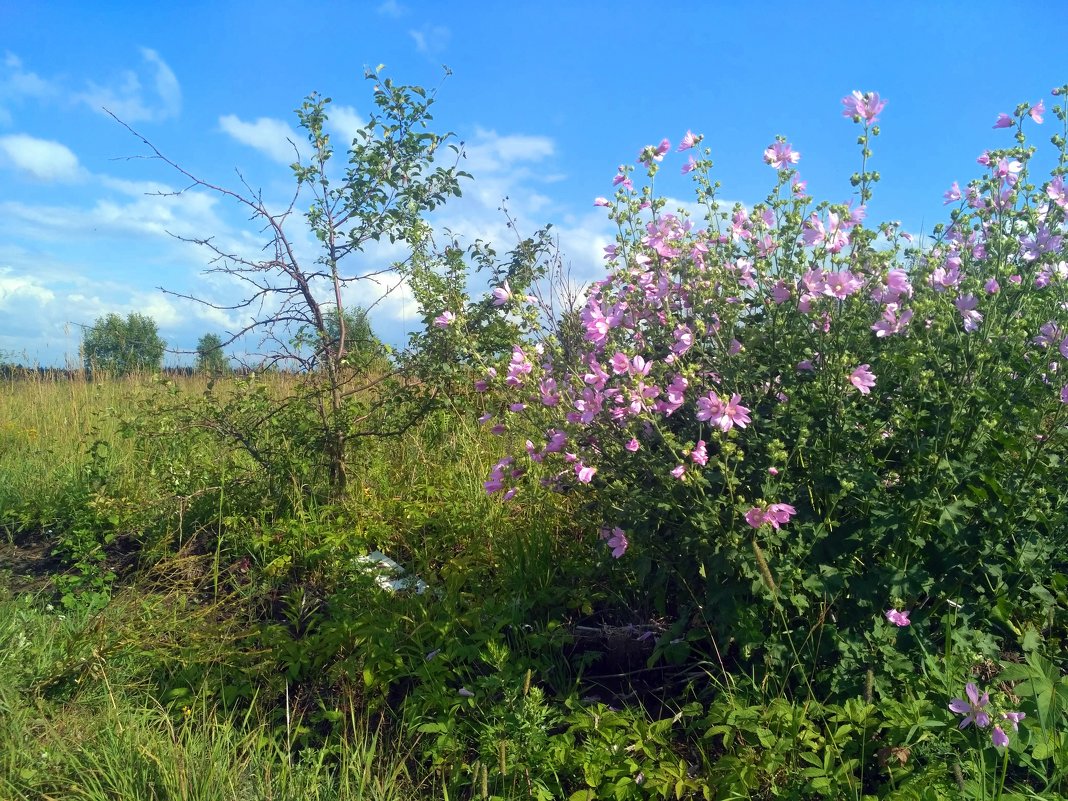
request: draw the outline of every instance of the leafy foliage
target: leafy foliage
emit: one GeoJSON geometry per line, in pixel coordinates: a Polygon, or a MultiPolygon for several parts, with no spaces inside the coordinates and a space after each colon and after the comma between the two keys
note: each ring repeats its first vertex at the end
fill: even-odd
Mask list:
{"type": "Polygon", "coordinates": [[[206,333],[198,341],[196,349],[197,354],[196,371],[210,375],[221,375],[230,371],[229,361],[224,352],[222,340],[217,334],[206,333]]]}
{"type": "Polygon", "coordinates": [[[157,370],[161,365],[166,344],[159,336],[156,323],[148,316],[132,312],[124,319],[114,312],[98,319],[84,334],[82,348],[85,370],[92,372],[102,372],[114,375],[127,375],[133,373],[157,370]]]}
{"type": "MultiPolygon", "coordinates": [[[[993,628],[976,635],[972,646],[989,655],[1014,646],[1021,624],[1064,630],[1066,609],[1045,591],[1064,575],[1056,555],[1068,545],[1068,489],[1058,475],[1068,453],[1068,392],[1061,374],[1068,363],[1068,268],[1065,261],[1065,140],[1055,137],[1057,164],[1048,181],[1031,183],[1034,150],[1025,146],[1026,104],[1016,110],[1017,144],[984,154],[986,170],[926,247],[891,223],[868,227],[864,206],[879,175],[868,167],[881,100],[858,93],[862,171],[853,176],[858,195],[847,205],[814,202],[794,165],[800,157],[781,137],[764,154],[777,179],[769,195],[751,209],[719,205],[708,156],[690,161],[700,219],[669,212],[652,187],[670,145],[648,146],[640,158],[649,182],[637,188],[629,167],[620,168],[615,199],[600,201],[619,230],[606,277],[593,286],[579,315],[582,341],[521,341],[480,380],[509,450],[487,475],[486,490],[514,503],[533,479],[589,498],[587,522],[643,590],[643,612],[676,620],[673,633],[703,658],[717,657],[724,669],[813,683],[818,695],[862,692],[870,668],[884,691],[895,668],[872,644],[872,627],[888,609],[916,608],[919,626],[933,625],[955,605],[1003,610],[993,628]]],[[[690,133],[685,150],[700,142],[690,133]]]]}

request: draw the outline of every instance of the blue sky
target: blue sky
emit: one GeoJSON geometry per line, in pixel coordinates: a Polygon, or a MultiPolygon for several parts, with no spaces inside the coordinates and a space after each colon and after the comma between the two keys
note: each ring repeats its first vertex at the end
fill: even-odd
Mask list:
{"type": "MultiPolygon", "coordinates": [[[[1050,88],[1068,82],[1068,18],[1062,2],[735,3],[731,2],[386,2],[104,3],[0,1],[0,356],[53,365],[76,357],[82,326],[111,311],[151,313],[171,347],[190,350],[204,332],[224,333],[242,321],[162,294],[157,287],[230,301],[239,297],[235,286],[202,275],[208,256],[168,235],[212,236],[253,248],[257,229],[219,199],[198,192],[168,199],[145,192],[181,186],[174,175],[143,159],[140,144],[100,110],[106,106],[176,160],[207,180],[236,185],[236,168],[269,199],[283,199],[290,184],[287,134],[300,141],[292,111],[311,90],[332,96],[334,138],[348,139],[371,107],[364,69],[381,63],[396,81],[440,87],[435,122],[465,141],[474,180],[435,222],[506,245],[509,236],[498,208],[504,196],[525,230],[553,222],[575,277],[597,278],[601,251],[613,233],[593,197],[608,194],[617,165],[633,162],[642,145],[698,131],[711,151],[722,198],[750,204],[763,198],[775,178],[760,154],[781,133],[801,152],[800,171],[814,197],[842,203],[852,196],[847,176],[859,168],[855,127],[841,116],[840,98],[854,89],[878,91],[887,100],[872,166],[883,174],[868,220],[899,219],[912,232],[927,231],[944,216],[942,194],[955,179],[963,184],[977,174],[976,156],[989,147],[1006,146],[1010,134],[990,128],[998,112],[1049,97],[1050,88]],[[443,64],[453,72],[442,84],[443,64]]],[[[415,321],[411,305],[399,295],[378,307],[374,323],[384,338],[398,343],[415,321]]],[[[680,177],[663,183],[666,193],[686,199],[686,185],[680,177]]],[[[663,171],[674,176],[683,159],[676,156],[663,171]]],[[[1053,134],[1050,115],[1036,140],[1053,134]]]]}

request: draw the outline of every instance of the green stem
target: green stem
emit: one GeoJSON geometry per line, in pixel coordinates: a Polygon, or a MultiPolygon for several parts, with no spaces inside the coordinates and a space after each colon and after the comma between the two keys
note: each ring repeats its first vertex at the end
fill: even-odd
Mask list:
{"type": "Polygon", "coordinates": [[[1008,764],[1008,748],[1006,747],[1003,755],[1001,776],[995,801],[1001,801],[1006,780],[1008,764]]]}

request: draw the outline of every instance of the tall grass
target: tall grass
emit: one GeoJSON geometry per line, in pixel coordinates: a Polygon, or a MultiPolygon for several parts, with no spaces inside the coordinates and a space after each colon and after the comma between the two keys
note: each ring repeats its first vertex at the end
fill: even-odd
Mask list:
{"type": "MultiPolygon", "coordinates": [[[[91,457],[98,461],[97,469],[107,474],[116,494],[122,494],[122,485],[139,486],[145,478],[135,457],[135,440],[119,435],[124,423],[137,414],[148,393],[159,391],[159,383],[166,381],[184,395],[192,398],[206,391],[210,378],[198,375],[166,378],[150,374],[89,378],[82,370],[66,374],[16,371],[0,375],[0,525],[9,530],[46,528],[84,484],[86,469],[91,457]]],[[[270,374],[265,378],[274,393],[282,394],[291,390],[291,376],[270,374]]],[[[215,391],[225,393],[232,384],[227,380],[218,381],[215,391]]]]}
{"type": "Polygon", "coordinates": [[[354,708],[332,739],[318,747],[297,751],[277,727],[251,707],[240,714],[224,712],[201,698],[190,698],[182,707],[166,708],[153,701],[151,678],[173,653],[153,645],[188,633],[199,621],[166,617],[167,602],[148,603],[148,596],[124,596],[101,613],[59,613],[32,596],[0,596],[0,799],[82,799],[89,801],[140,799],[208,801],[396,799],[415,798],[421,790],[409,770],[411,746],[383,726],[369,723],[354,708]]]}
{"type": "Polygon", "coordinates": [[[116,443],[117,419],[103,414],[106,409],[122,408],[136,379],[92,383],[80,377],[68,380],[28,373],[23,375],[0,378],[0,476],[0,524],[14,529],[21,523],[28,524],[59,504],[61,497],[78,481],[80,468],[84,463],[86,444],[94,438],[116,443]]]}
{"type": "MultiPolygon", "coordinates": [[[[515,602],[563,585],[563,552],[576,546],[565,506],[547,507],[524,497],[505,507],[486,497],[482,484],[501,444],[466,415],[441,412],[397,438],[359,443],[349,501],[327,509],[309,508],[293,520],[270,520],[261,507],[231,508],[212,522],[213,552],[163,555],[146,584],[121,589],[102,611],[47,609],[47,598],[5,597],[0,587],[0,798],[155,799],[335,799],[415,797],[428,791],[412,772],[411,744],[389,728],[367,722],[368,709],[356,700],[328,734],[296,744],[279,724],[278,692],[243,700],[240,714],[221,706],[220,678],[212,687],[211,673],[278,673],[278,653],[248,655],[250,616],[274,614],[263,600],[272,597],[282,606],[306,584],[309,570],[323,587],[322,571],[349,570],[356,555],[380,548],[439,587],[451,580],[467,599],[470,586],[494,587],[515,602]],[[244,555],[252,556],[253,572],[277,564],[237,589],[221,575],[244,555]],[[191,676],[204,683],[176,701],[168,693],[191,676]]],[[[0,525],[47,541],[47,525],[68,506],[101,498],[158,503],[161,517],[172,502],[146,472],[139,443],[122,433],[123,425],[159,387],[151,375],[109,380],[61,379],[30,375],[0,382],[0,525]],[[90,469],[105,475],[87,495],[90,469]]],[[[205,378],[170,379],[179,394],[193,398],[208,387],[205,378]]],[[[270,391],[284,394],[291,386],[279,376],[270,391]]],[[[228,381],[219,381],[214,391],[228,392],[228,381]]],[[[441,617],[429,603],[427,618],[441,617]]]]}

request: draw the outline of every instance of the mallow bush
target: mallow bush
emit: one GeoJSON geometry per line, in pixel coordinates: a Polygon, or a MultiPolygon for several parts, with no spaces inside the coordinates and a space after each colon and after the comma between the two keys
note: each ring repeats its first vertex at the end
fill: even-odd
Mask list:
{"type": "MultiPolygon", "coordinates": [[[[614,195],[595,199],[619,230],[605,254],[607,274],[588,288],[582,306],[557,328],[580,333],[570,338],[537,336],[528,296],[503,283],[485,300],[528,331],[499,362],[487,362],[475,385],[486,406],[482,421],[501,437],[501,458],[486,478],[485,491],[515,503],[538,485],[585,496],[589,536],[619,581],[638,587],[619,616],[665,615],[675,624],[664,638],[676,655],[693,648],[726,671],[787,673],[835,692],[868,692],[914,669],[897,648],[883,648],[887,623],[936,631],[949,610],[964,626],[957,643],[977,654],[1018,647],[1017,636],[1044,637],[1056,653],[1065,631],[1068,485],[1064,477],[1068,407],[1068,290],[1066,117],[1063,86],[1053,91],[1052,109],[1039,100],[997,117],[990,149],[978,155],[977,178],[946,191],[947,220],[921,241],[896,222],[871,223],[865,210],[880,175],[870,167],[884,102],[878,94],[854,92],[843,99],[845,123],[857,126],[861,165],[846,203],[816,202],[805,183],[802,155],[783,137],[769,144],[762,157],[774,185],[762,203],[725,208],[718,200],[711,155],[694,133],[646,147],[613,177],[614,195]],[[696,203],[674,212],[653,187],[663,169],[679,170],[693,179],[696,203]],[[1054,166],[1048,179],[1031,176],[1036,154],[1027,137],[1044,124],[1053,132],[1054,166]]],[[[443,308],[436,324],[454,335],[465,328],[464,308],[443,308]]]]}

